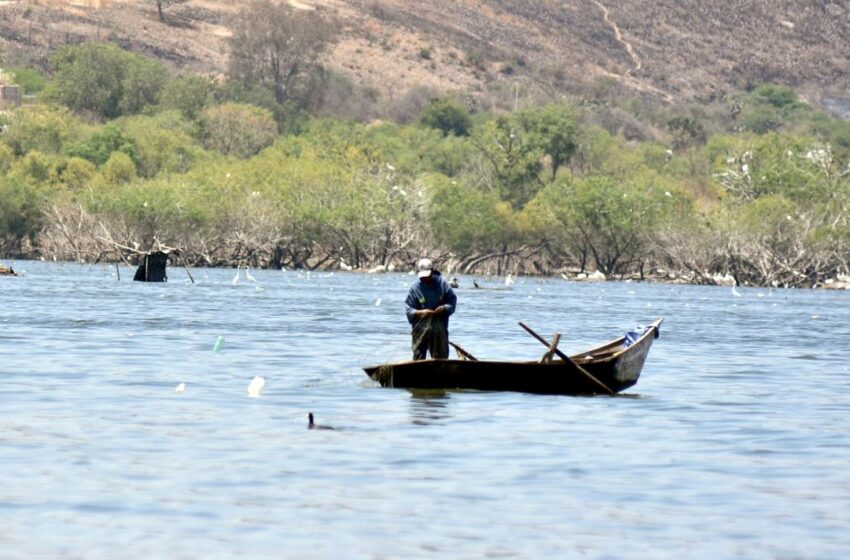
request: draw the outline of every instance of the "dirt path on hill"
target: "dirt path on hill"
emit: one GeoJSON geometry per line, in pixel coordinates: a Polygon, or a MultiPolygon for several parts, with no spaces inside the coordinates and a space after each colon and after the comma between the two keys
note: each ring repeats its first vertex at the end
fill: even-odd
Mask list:
{"type": "Polygon", "coordinates": [[[673,97],[668,93],[658,88],[643,82],[634,77],[631,73],[639,71],[642,67],[642,61],[631,44],[624,39],[617,23],[610,19],[610,13],[608,8],[598,0],[591,0],[603,11],[603,19],[613,31],[615,36],[615,40],[623,46],[633,63],[633,67],[621,75],[615,76],[630,84],[634,88],[646,92],[651,92],[661,96],[669,102],[673,102],[673,97]]]}
{"type": "Polygon", "coordinates": [[[603,17],[606,23],[611,27],[614,32],[616,41],[622,45],[633,62],[634,68],[626,72],[625,76],[629,76],[634,71],[640,70],[642,66],[642,61],[637,55],[631,44],[623,38],[622,34],[616,22],[612,21],[609,16],[609,11],[607,7],[597,0],[592,0],[603,12],[603,17]]]}

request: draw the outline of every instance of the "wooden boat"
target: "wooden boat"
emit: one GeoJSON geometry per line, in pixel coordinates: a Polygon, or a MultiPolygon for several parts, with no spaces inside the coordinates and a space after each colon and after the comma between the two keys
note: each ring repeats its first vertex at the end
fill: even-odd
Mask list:
{"type": "MultiPolygon", "coordinates": [[[[476,360],[457,346],[461,355],[466,354],[468,359],[459,359],[408,361],[363,368],[368,376],[385,387],[416,389],[467,389],[487,391],[512,391],[543,394],[573,395],[618,393],[636,384],[654,339],[659,337],[659,327],[663,319],[659,319],[649,325],[637,339],[627,346],[625,336],[568,358],[557,350],[558,334],[550,346],[541,361],[520,362],[476,360]],[[553,352],[559,354],[562,359],[552,359],[553,352]]],[[[542,342],[544,340],[525,327],[542,342]]]]}

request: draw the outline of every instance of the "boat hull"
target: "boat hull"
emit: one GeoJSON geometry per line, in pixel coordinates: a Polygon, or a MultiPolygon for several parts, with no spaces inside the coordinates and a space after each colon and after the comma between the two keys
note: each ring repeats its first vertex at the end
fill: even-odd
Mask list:
{"type": "Polygon", "coordinates": [[[616,393],[631,387],[637,383],[653,341],[658,336],[660,320],[652,324],[640,338],[627,348],[623,348],[623,339],[618,339],[590,351],[571,357],[575,364],[558,359],[549,363],[457,360],[456,359],[411,361],[363,368],[369,377],[385,387],[416,389],[469,389],[485,391],[511,391],[542,394],[575,395],[604,393],[603,389],[578,370],[576,363],[616,393]]]}

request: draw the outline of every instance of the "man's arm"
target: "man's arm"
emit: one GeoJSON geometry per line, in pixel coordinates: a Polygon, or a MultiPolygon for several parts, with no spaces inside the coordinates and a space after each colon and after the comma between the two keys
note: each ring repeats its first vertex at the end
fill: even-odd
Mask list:
{"type": "Polygon", "coordinates": [[[420,300],[420,295],[414,285],[410,290],[405,302],[406,306],[406,315],[409,322],[412,325],[420,318],[425,316],[434,314],[434,311],[429,309],[423,309],[420,300]]]}
{"type": "Polygon", "coordinates": [[[453,314],[457,305],[457,297],[450,285],[443,278],[444,298],[443,296],[444,302],[438,309],[442,309],[441,313],[449,316],[453,314]]]}

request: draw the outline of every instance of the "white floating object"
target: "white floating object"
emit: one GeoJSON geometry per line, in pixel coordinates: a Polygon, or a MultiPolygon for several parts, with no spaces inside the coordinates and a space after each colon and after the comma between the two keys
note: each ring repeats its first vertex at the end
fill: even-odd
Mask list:
{"type": "Polygon", "coordinates": [[[736,287],[734,286],[732,286],[732,295],[735,297],[741,297],[741,293],[737,291],[736,287]]]}
{"type": "Polygon", "coordinates": [[[381,298],[377,298],[374,304],[377,307],[381,306],[382,300],[381,298]]]}
{"type": "Polygon", "coordinates": [[[260,376],[255,376],[251,381],[248,386],[247,390],[249,397],[259,397],[264,387],[265,383],[265,379],[260,376]]]}
{"type": "Polygon", "coordinates": [[[219,336],[214,344],[213,348],[213,352],[219,352],[222,350],[225,340],[223,336],[219,336]]]}
{"type": "Polygon", "coordinates": [[[184,392],[186,388],[186,384],[184,382],[180,382],[175,389],[175,393],[182,393],[184,392]]]}

